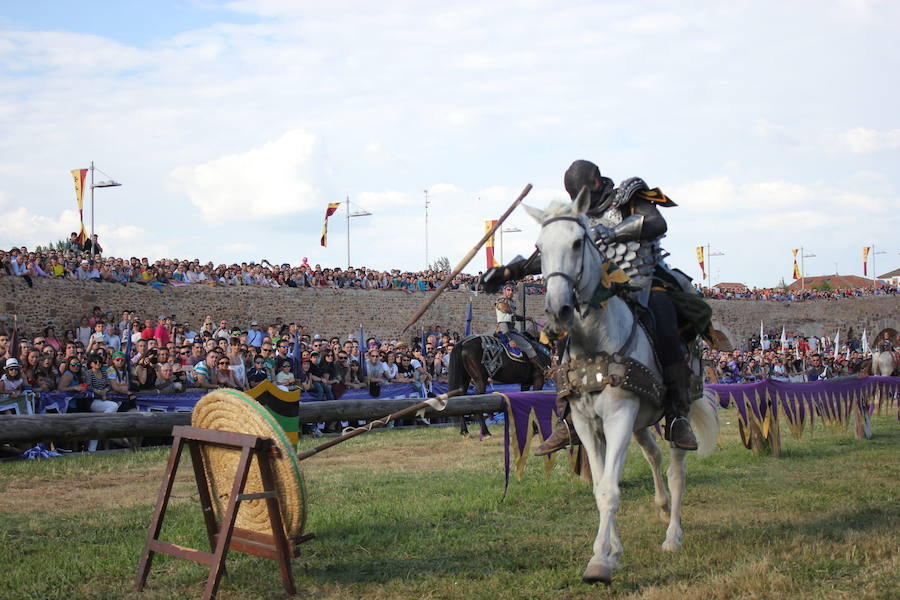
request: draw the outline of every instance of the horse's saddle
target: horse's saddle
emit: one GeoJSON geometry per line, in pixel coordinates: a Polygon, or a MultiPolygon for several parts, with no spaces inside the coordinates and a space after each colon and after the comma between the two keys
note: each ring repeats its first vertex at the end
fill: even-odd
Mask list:
{"type": "Polygon", "coordinates": [[[510,359],[516,361],[524,362],[525,358],[522,350],[517,347],[512,347],[510,344],[511,341],[505,333],[501,332],[496,332],[496,338],[500,343],[510,359]]]}

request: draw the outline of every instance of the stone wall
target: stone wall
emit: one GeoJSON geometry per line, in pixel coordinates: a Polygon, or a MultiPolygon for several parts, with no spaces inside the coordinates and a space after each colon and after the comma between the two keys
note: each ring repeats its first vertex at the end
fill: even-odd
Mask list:
{"type": "MultiPolygon", "coordinates": [[[[160,314],[174,315],[177,321],[187,321],[197,327],[207,314],[245,327],[253,318],[265,325],[280,316],[286,322],[296,321],[304,325],[311,333],[344,336],[363,327],[367,336],[396,337],[406,321],[422,303],[425,294],[387,291],[236,287],[227,288],[202,286],[167,287],[161,292],[152,287],[135,284],[122,285],[39,279],[31,289],[20,278],[4,277],[0,280],[0,325],[17,315],[20,328],[32,334],[48,322],[53,323],[59,332],[75,326],[79,317],[89,313],[93,306],[115,311],[117,319],[123,309],[134,309],[142,317],[154,318],[160,314]]],[[[758,332],[761,319],[768,331],[780,331],[782,326],[809,335],[833,336],[838,328],[845,340],[850,327],[856,336],[866,327],[871,335],[884,327],[900,328],[900,298],[881,296],[798,303],[785,303],[741,300],[713,301],[714,325],[735,345],[746,345],[746,340],[758,332]]],[[[493,303],[496,297],[451,291],[442,295],[418,323],[424,326],[440,325],[444,330],[464,331],[467,301],[473,301],[473,332],[493,330],[493,303]]],[[[534,316],[542,310],[543,296],[527,296],[526,314],[534,316]]]]}

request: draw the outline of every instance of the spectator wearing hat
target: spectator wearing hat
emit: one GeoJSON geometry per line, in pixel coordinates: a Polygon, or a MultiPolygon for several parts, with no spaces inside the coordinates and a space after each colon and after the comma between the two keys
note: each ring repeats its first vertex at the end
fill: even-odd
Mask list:
{"type": "Polygon", "coordinates": [[[247,344],[256,348],[259,349],[262,345],[264,334],[259,328],[258,323],[256,320],[250,322],[250,328],[247,337],[247,344]]]}
{"type": "Polygon", "coordinates": [[[153,332],[153,337],[157,340],[160,347],[165,347],[170,340],[171,317],[166,317],[161,314],[158,318],[158,322],[153,332]]]}
{"type": "Polygon", "coordinates": [[[79,266],[75,271],[75,276],[77,280],[84,281],[93,280],[100,281],[99,271],[92,267],[91,262],[87,259],[82,259],[79,266]]]}
{"type": "Polygon", "coordinates": [[[2,377],[0,377],[0,394],[6,394],[13,398],[17,398],[24,391],[25,379],[22,375],[22,370],[19,361],[15,358],[10,358],[6,360],[2,377]]]}

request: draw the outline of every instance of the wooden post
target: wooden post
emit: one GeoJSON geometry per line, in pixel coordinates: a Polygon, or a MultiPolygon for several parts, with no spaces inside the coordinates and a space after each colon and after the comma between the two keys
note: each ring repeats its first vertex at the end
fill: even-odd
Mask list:
{"type": "MultiPolygon", "coordinates": [[[[129,412],[125,413],[76,413],[70,414],[6,415],[0,416],[0,440],[7,442],[25,442],[37,440],[69,440],[102,439],[137,436],[169,436],[175,426],[190,425],[191,413],[129,412]]],[[[354,420],[374,420],[390,413],[396,413],[417,403],[417,399],[372,399],[315,402],[301,402],[298,408],[300,422],[312,422],[354,420]]],[[[426,410],[425,417],[456,416],[489,412],[504,412],[505,400],[498,394],[484,394],[454,398],[442,412],[426,410]]]]}

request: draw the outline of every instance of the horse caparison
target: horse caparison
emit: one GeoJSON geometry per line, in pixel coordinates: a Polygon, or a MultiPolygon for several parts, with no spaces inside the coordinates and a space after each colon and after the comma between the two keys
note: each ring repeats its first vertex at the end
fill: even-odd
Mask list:
{"type": "MultiPolygon", "coordinates": [[[[467,390],[470,385],[474,386],[476,394],[484,394],[490,377],[482,363],[483,351],[481,336],[471,336],[456,344],[451,354],[448,371],[448,389],[453,390],[459,389],[467,390]]],[[[490,380],[499,383],[520,384],[522,392],[530,389],[541,390],[544,384],[544,375],[533,367],[530,361],[513,361],[503,352],[501,353],[502,365],[490,380]]],[[[484,414],[479,415],[481,438],[491,435],[486,423],[484,414]]],[[[469,435],[465,416],[460,417],[460,434],[469,435]]]]}

